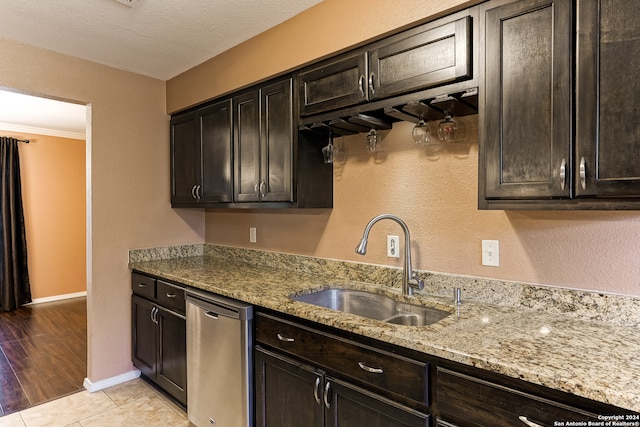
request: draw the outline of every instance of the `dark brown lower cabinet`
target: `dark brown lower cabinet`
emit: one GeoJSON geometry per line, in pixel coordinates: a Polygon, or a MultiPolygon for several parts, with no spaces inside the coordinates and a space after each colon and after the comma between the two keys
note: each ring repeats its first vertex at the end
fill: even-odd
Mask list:
{"type": "Polygon", "coordinates": [[[527,390],[507,386],[445,368],[437,367],[437,387],[438,427],[477,427],[500,426],[545,427],[565,425],[599,425],[599,415],[619,415],[632,413],[595,402],[586,402],[582,399],[567,397],[561,400],[549,394],[545,396],[531,393],[527,390]]]}
{"type": "Polygon", "coordinates": [[[256,416],[257,426],[268,427],[306,426],[317,427],[356,427],[360,426],[375,427],[428,427],[430,417],[417,411],[327,374],[323,370],[267,350],[257,346],[255,355],[256,375],[256,416]]]}
{"type": "Polygon", "coordinates": [[[186,347],[186,319],[184,313],[184,289],[179,288],[172,285],[134,272],[132,277],[134,294],[132,298],[132,360],[143,376],[154,382],[184,406],[186,406],[186,386],[187,378],[186,347]],[[147,285],[146,289],[142,290],[139,285],[147,285]],[[157,298],[155,298],[157,281],[157,298]]]}
{"type": "Polygon", "coordinates": [[[331,427],[365,426],[370,427],[429,427],[429,415],[416,411],[385,398],[369,392],[346,382],[326,376],[324,389],[327,407],[326,426],[331,427]]]}
{"type": "Polygon", "coordinates": [[[324,427],[324,408],[319,401],[323,372],[305,364],[275,354],[256,346],[254,362],[256,369],[255,375],[256,387],[256,426],[286,427],[292,426],[324,427]]]}

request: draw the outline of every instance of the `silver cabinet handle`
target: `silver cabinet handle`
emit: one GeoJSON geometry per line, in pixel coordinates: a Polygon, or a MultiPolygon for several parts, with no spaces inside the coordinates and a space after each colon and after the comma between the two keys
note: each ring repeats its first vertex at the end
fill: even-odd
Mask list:
{"type": "Polygon", "coordinates": [[[197,197],[195,193],[198,185],[197,184],[193,186],[192,189],[191,193],[193,198],[197,200],[197,197]]]}
{"type": "Polygon", "coordinates": [[[254,193],[257,195],[259,195],[259,183],[256,183],[254,187],[254,193]]]}
{"type": "Polygon", "coordinates": [[[201,198],[201,186],[199,183],[197,186],[196,192],[197,200],[199,201],[201,198]]]}
{"type": "Polygon", "coordinates": [[[171,299],[175,299],[176,298],[176,294],[174,293],[166,293],[166,297],[171,299]]]}
{"type": "Polygon", "coordinates": [[[371,73],[369,79],[369,86],[370,92],[372,96],[375,94],[375,89],[374,85],[375,75],[374,73],[371,73]]]}
{"type": "Polygon", "coordinates": [[[560,181],[561,189],[564,190],[566,185],[566,159],[563,158],[561,163],[559,176],[560,174],[560,181]]]}
{"type": "Polygon", "coordinates": [[[143,283],[138,283],[138,287],[141,288],[143,288],[147,286],[147,284],[143,283]]]}
{"type": "Polygon", "coordinates": [[[582,157],[580,163],[579,169],[580,181],[582,189],[585,190],[586,188],[586,162],[584,157],[582,157]]]}
{"type": "Polygon", "coordinates": [[[159,311],[157,307],[153,307],[151,311],[151,319],[154,324],[158,324],[157,316],[158,312],[159,311]]]}
{"type": "Polygon", "coordinates": [[[383,369],[379,368],[373,368],[366,365],[362,362],[358,362],[359,367],[363,370],[370,373],[381,374],[385,373],[384,372],[383,369]]]}
{"type": "Polygon", "coordinates": [[[359,89],[361,93],[362,97],[364,97],[366,96],[365,89],[365,76],[363,75],[361,75],[359,79],[359,89]]]}
{"type": "Polygon", "coordinates": [[[293,342],[296,340],[293,338],[291,338],[283,335],[279,333],[278,332],[277,337],[280,341],[287,342],[293,342]]]}
{"type": "Polygon", "coordinates": [[[519,420],[526,425],[530,427],[545,427],[541,425],[531,421],[526,418],[528,417],[523,416],[519,416],[519,420]]]}
{"type": "Polygon", "coordinates": [[[317,377],[315,382],[314,393],[314,397],[317,403],[319,404],[321,403],[319,395],[320,381],[320,377],[317,377]]]}
{"type": "Polygon", "coordinates": [[[260,194],[262,198],[264,198],[266,193],[266,183],[263,181],[261,181],[260,184],[259,189],[260,187],[260,194]]]}
{"type": "Polygon", "coordinates": [[[330,392],[331,383],[330,382],[326,382],[328,383],[325,386],[324,395],[323,397],[324,403],[327,409],[330,409],[331,405],[331,404],[328,397],[330,392]]]}

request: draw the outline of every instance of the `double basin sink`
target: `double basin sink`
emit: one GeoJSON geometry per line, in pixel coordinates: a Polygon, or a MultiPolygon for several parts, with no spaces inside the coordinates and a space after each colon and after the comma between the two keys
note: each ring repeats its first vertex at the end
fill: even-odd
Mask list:
{"type": "Polygon", "coordinates": [[[357,315],[372,319],[394,324],[408,326],[424,326],[434,324],[448,316],[450,312],[434,308],[397,301],[385,295],[365,291],[349,289],[327,289],[315,292],[291,297],[295,300],[308,303],[338,311],[357,315]]]}

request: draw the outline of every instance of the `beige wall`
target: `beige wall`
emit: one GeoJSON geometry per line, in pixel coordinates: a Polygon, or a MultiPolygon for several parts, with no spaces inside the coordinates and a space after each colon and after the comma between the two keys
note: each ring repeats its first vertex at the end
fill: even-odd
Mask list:
{"type": "Polygon", "coordinates": [[[402,235],[400,227],[389,221],[379,222],[371,231],[367,256],[358,256],[354,251],[366,224],[374,216],[383,213],[394,213],[406,221],[410,229],[415,267],[425,270],[527,282],[640,296],[640,264],[636,261],[640,248],[640,215],[636,212],[516,212],[477,210],[477,115],[459,119],[469,132],[468,143],[444,148],[437,159],[411,140],[412,125],[406,122],[396,123],[383,139],[384,152],[374,158],[364,149],[363,134],[335,139],[336,146],[346,151],[343,160],[334,165],[334,207],[331,211],[249,212],[209,211],[206,217],[206,242],[401,267],[400,261],[386,257],[386,234],[402,235]],[[481,243],[483,239],[500,240],[500,267],[481,266],[481,243]],[[249,226],[257,227],[257,243],[249,243],[249,226]],[[468,150],[468,156],[460,156],[468,150]]]}
{"type": "Polygon", "coordinates": [[[30,144],[19,144],[21,167],[21,179],[27,242],[29,272],[32,298],[36,299],[86,291],[86,220],[85,197],[86,193],[85,170],[85,141],[81,140],[14,132],[0,131],[3,136],[11,136],[21,139],[30,139],[30,144]]]}
{"type": "Polygon", "coordinates": [[[16,89],[34,94],[91,104],[91,120],[87,138],[88,230],[87,261],[89,379],[94,382],[132,370],[130,352],[130,273],[127,266],[127,249],[189,243],[201,243],[204,239],[204,213],[194,210],[175,211],[170,208],[168,118],[165,112],[165,82],[5,40],[0,38],[2,57],[0,64],[0,87],[16,89]]]}
{"type": "MultiPolygon", "coordinates": [[[[385,138],[385,158],[377,162],[364,152],[361,134],[338,140],[348,151],[345,161],[335,165],[335,194],[333,211],[293,212],[247,212],[211,211],[206,214],[206,242],[399,266],[384,255],[385,234],[399,234],[399,228],[392,223],[381,223],[374,228],[368,255],[360,258],[353,251],[368,220],[379,213],[394,213],[405,219],[411,229],[417,267],[422,269],[640,296],[640,264],[636,261],[640,248],[640,215],[636,212],[513,212],[477,210],[477,120],[476,116],[464,120],[468,131],[469,155],[461,157],[448,150],[437,160],[430,160],[423,149],[411,142],[411,124],[398,122],[385,138]],[[481,267],[481,239],[500,240],[501,267],[481,267]],[[251,225],[258,228],[258,243],[248,244],[248,229],[251,225]]],[[[354,44],[459,5],[467,5],[474,2],[409,0],[390,3],[383,0],[325,1],[285,23],[167,82],[168,111],[174,111],[286,70],[354,44]]]]}

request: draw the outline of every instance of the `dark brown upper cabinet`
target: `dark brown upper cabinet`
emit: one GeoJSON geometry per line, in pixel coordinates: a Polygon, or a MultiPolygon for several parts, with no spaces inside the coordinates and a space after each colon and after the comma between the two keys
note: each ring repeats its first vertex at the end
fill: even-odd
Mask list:
{"type": "Polygon", "coordinates": [[[292,173],[293,169],[293,145],[294,141],[293,118],[292,79],[289,78],[234,97],[235,112],[234,133],[235,171],[235,202],[294,202],[292,173]]]}
{"type": "Polygon", "coordinates": [[[640,197],[640,82],[638,78],[640,51],[640,3],[636,0],[579,0],[577,10],[577,27],[578,33],[577,50],[576,127],[576,155],[574,176],[577,197],[597,196],[604,197],[640,197]]]}
{"type": "Polygon", "coordinates": [[[375,44],[368,52],[369,68],[368,84],[370,99],[381,99],[425,88],[472,78],[472,44],[471,17],[467,16],[430,29],[415,29],[388,38],[375,44]]]}
{"type": "Polygon", "coordinates": [[[640,41],[636,36],[640,27],[640,3],[621,0],[580,0],[576,2],[560,0],[495,0],[481,5],[481,67],[480,107],[485,112],[480,118],[479,163],[479,208],[485,209],[640,209],[640,166],[636,160],[640,155],[640,126],[637,121],[637,113],[640,109],[640,87],[635,78],[635,69],[626,63],[640,51],[640,41]]]}
{"type": "Polygon", "coordinates": [[[569,0],[523,0],[500,5],[490,3],[485,13],[486,24],[484,57],[486,74],[484,84],[485,109],[484,124],[485,133],[484,152],[486,171],[486,198],[537,198],[570,197],[571,185],[567,185],[570,158],[572,87],[572,6],[569,0]]]}
{"type": "Polygon", "coordinates": [[[473,75],[472,58],[472,17],[463,13],[414,28],[386,38],[350,52],[308,67],[297,74],[301,116],[308,116],[359,104],[388,98],[454,82],[471,79],[473,75]]]}
{"type": "Polygon", "coordinates": [[[333,204],[333,165],[324,163],[321,150],[328,142],[328,136],[320,134],[300,134],[294,128],[293,82],[291,76],[273,80],[197,107],[189,111],[173,115],[171,121],[171,201],[173,207],[230,208],[331,208],[333,204]]]}
{"type": "Polygon", "coordinates": [[[231,169],[232,131],[231,100],[227,99],[189,113],[174,116],[171,121],[171,146],[172,206],[197,206],[202,203],[219,202],[232,202],[232,173],[231,169]]]}
{"type": "Polygon", "coordinates": [[[340,108],[364,102],[369,100],[366,81],[367,71],[367,56],[366,51],[359,51],[338,58],[334,58],[328,61],[301,72],[297,76],[300,95],[300,115],[309,115],[340,108]]]}

